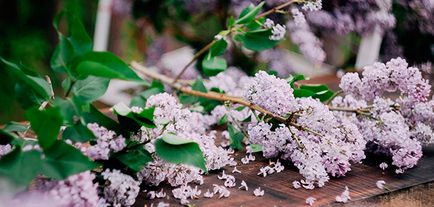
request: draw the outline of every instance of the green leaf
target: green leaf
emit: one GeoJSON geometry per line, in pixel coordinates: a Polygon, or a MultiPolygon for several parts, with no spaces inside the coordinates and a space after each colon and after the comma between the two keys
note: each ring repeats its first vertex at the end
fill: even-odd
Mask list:
{"type": "Polygon", "coordinates": [[[110,79],[96,77],[94,76],[90,76],[83,80],[77,80],[72,89],[73,94],[80,97],[83,101],[88,102],[92,102],[94,101],[103,95],[104,95],[108,87],[110,80],[110,79]]]}
{"type": "Polygon", "coordinates": [[[265,1],[263,1],[255,7],[253,4],[251,4],[247,7],[244,9],[243,9],[235,23],[238,24],[243,24],[251,22],[255,19],[256,15],[258,14],[265,3],[265,1]]]}
{"type": "MultiPolygon", "coordinates": [[[[18,66],[15,64],[4,59],[0,57],[1,62],[3,62],[6,66],[4,68],[14,75],[18,82],[18,87],[19,87],[17,92],[22,92],[25,90],[19,90],[24,88],[28,92],[26,93],[31,93],[32,95],[37,97],[37,100],[47,100],[50,96],[50,87],[48,83],[48,82],[41,78],[28,75],[18,66]]],[[[26,99],[25,95],[21,93],[21,97],[25,99],[26,99]]]]}
{"type": "Polygon", "coordinates": [[[327,86],[322,84],[323,85],[301,85],[299,91],[299,95],[303,95],[299,97],[304,97],[308,96],[310,97],[319,99],[321,102],[326,101],[333,96],[334,92],[330,90],[327,86]],[[309,91],[313,93],[305,92],[308,91],[309,91]],[[300,92],[300,89],[301,90],[303,91],[300,92]]]}
{"type": "Polygon", "coordinates": [[[214,43],[211,47],[209,51],[209,55],[212,57],[214,57],[218,56],[223,55],[224,51],[226,50],[227,46],[228,45],[226,41],[222,38],[214,43]]]}
{"type": "Polygon", "coordinates": [[[304,97],[311,97],[315,95],[315,93],[309,90],[303,89],[294,89],[294,93],[293,91],[295,97],[297,98],[304,97]]]}
{"type": "Polygon", "coordinates": [[[185,144],[171,144],[167,142],[162,138],[157,139],[155,143],[155,147],[156,153],[160,158],[168,162],[179,164],[185,164],[194,166],[199,168],[206,172],[207,170],[205,163],[205,159],[203,154],[198,144],[192,141],[180,141],[181,138],[172,141],[173,137],[169,138],[165,138],[170,142],[179,143],[185,142],[185,144]]]}
{"type": "Polygon", "coordinates": [[[138,94],[137,96],[133,97],[130,103],[130,106],[135,106],[144,107],[146,104],[147,99],[151,96],[157,94],[162,93],[166,90],[164,90],[164,86],[161,82],[154,80],[153,80],[150,87],[146,90],[138,94]]]}
{"type": "Polygon", "coordinates": [[[243,133],[235,129],[232,125],[228,125],[228,130],[230,138],[230,147],[236,150],[242,151],[244,149],[243,145],[243,141],[244,137],[243,133]]]}
{"type": "Polygon", "coordinates": [[[113,78],[125,80],[136,81],[149,85],[146,81],[142,80],[131,68],[115,55],[109,52],[90,52],[82,56],[81,56],[74,70],[78,75],[78,77],[82,79],[87,77],[91,75],[99,77],[109,78],[113,78]]]}
{"type": "Polygon", "coordinates": [[[12,122],[8,122],[3,129],[4,130],[8,132],[23,132],[27,130],[28,127],[29,126],[18,122],[10,121],[12,122]]]}
{"type": "Polygon", "coordinates": [[[232,28],[235,24],[235,20],[234,16],[230,16],[228,20],[227,26],[228,28],[232,28]]]}
{"type": "Polygon", "coordinates": [[[74,59],[84,54],[92,51],[92,41],[80,20],[77,16],[70,12],[61,13],[54,18],[53,25],[58,33],[59,39],[59,43],[55,49],[53,55],[51,59],[50,64],[53,70],[60,72],[66,72],[70,75],[73,75],[70,66],[74,59]],[[59,23],[65,15],[66,17],[67,28],[69,32],[68,34],[62,34],[59,30],[59,23]]]}
{"type": "Polygon", "coordinates": [[[13,151],[3,156],[0,160],[0,175],[10,180],[14,183],[18,185],[26,185],[30,183],[41,171],[42,164],[41,159],[42,154],[39,151],[33,150],[22,152],[20,147],[16,147],[13,151]]]}
{"type": "Polygon", "coordinates": [[[262,145],[258,144],[251,144],[250,146],[249,144],[252,153],[261,152],[262,150],[262,145]]]}
{"type": "Polygon", "coordinates": [[[129,129],[134,131],[139,129],[142,125],[148,128],[154,128],[156,127],[154,123],[153,115],[155,108],[156,107],[147,108],[143,109],[140,113],[136,113],[132,112],[130,108],[123,103],[120,103],[113,106],[113,109],[114,113],[118,115],[118,119],[120,123],[124,126],[127,126],[129,129]]]}
{"type": "Polygon", "coordinates": [[[117,159],[128,167],[132,170],[136,172],[139,172],[148,162],[152,161],[152,159],[151,154],[147,151],[140,145],[139,147],[132,149],[128,149],[127,151],[115,154],[116,159],[117,159]]]}
{"type": "Polygon", "coordinates": [[[320,84],[322,85],[302,85],[301,84],[300,89],[303,89],[308,90],[314,92],[320,92],[329,90],[329,89],[326,85],[320,84]]]}
{"type": "Polygon", "coordinates": [[[73,75],[72,74],[69,68],[69,65],[76,56],[75,52],[74,54],[74,49],[70,42],[66,37],[61,34],[59,34],[59,42],[55,49],[53,53],[50,61],[50,65],[53,70],[57,72],[66,72],[70,75],[73,75]]]}
{"type": "Polygon", "coordinates": [[[291,85],[292,88],[296,88],[295,86],[295,82],[302,80],[306,80],[305,76],[302,74],[293,74],[295,75],[291,75],[287,78],[287,82],[291,85]]]}
{"type": "Polygon", "coordinates": [[[87,128],[84,124],[80,123],[76,123],[67,127],[62,134],[62,139],[65,140],[70,140],[76,142],[87,142],[87,141],[95,139],[95,136],[92,131],[87,128]]]}
{"type": "Polygon", "coordinates": [[[228,117],[226,113],[225,115],[220,118],[218,122],[218,125],[223,125],[227,123],[228,121],[228,117]]]}
{"type": "Polygon", "coordinates": [[[202,65],[204,72],[207,76],[213,76],[223,71],[227,68],[227,64],[226,60],[220,57],[210,57],[209,59],[205,59],[202,61],[202,65]]]}
{"type": "Polygon", "coordinates": [[[82,110],[81,115],[84,120],[86,124],[91,123],[98,123],[99,125],[111,130],[115,131],[117,134],[121,134],[127,137],[129,136],[129,133],[124,130],[122,126],[118,123],[104,114],[102,113],[92,105],[90,105],[89,110],[90,111],[83,111],[82,110]]]}
{"type": "Polygon", "coordinates": [[[45,151],[45,158],[43,161],[43,173],[47,176],[56,179],[64,179],[71,175],[75,174],[96,168],[98,165],[92,161],[86,156],[82,154],[79,150],[61,140],[57,140],[50,149],[45,151]]]}
{"type": "Polygon", "coordinates": [[[237,41],[241,42],[244,47],[250,50],[256,51],[260,51],[273,48],[274,47],[279,43],[279,41],[271,40],[269,38],[272,34],[270,30],[266,30],[263,29],[247,32],[243,34],[238,34],[234,37],[237,41]]]}
{"type": "Polygon", "coordinates": [[[37,108],[32,108],[26,111],[25,115],[30,122],[31,126],[33,130],[37,135],[38,142],[42,149],[46,150],[50,148],[56,141],[60,130],[60,128],[63,123],[63,118],[58,107],[52,107],[42,111],[37,108]]]}

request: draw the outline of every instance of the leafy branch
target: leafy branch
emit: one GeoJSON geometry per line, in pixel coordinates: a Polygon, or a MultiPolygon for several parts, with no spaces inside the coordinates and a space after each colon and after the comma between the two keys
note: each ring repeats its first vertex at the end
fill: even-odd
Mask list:
{"type": "Polygon", "coordinates": [[[209,43],[197,52],[193,57],[182,69],[173,80],[173,83],[177,83],[186,70],[198,59],[206,52],[210,50],[201,65],[210,72],[204,71],[209,74],[213,75],[226,69],[226,60],[216,57],[222,54],[226,48],[227,44],[224,38],[227,36],[234,34],[235,39],[244,43],[244,46],[250,49],[259,51],[260,50],[267,49],[274,46],[277,41],[262,41],[261,45],[268,42],[270,45],[262,46],[250,45],[259,38],[263,40],[268,39],[269,33],[271,31],[264,30],[260,28],[262,24],[261,20],[262,18],[274,13],[281,13],[281,9],[289,6],[294,3],[304,2],[306,0],[290,0],[286,2],[262,13],[258,14],[265,2],[261,3],[255,7],[251,5],[242,11],[239,17],[236,21],[233,18],[229,20],[228,29],[222,31],[216,36],[214,40],[209,43]],[[217,46],[219,42],[220,42],[225,42],[217,46]],[[249,29],[252,31],[245,31],[245,29],[249,29]],[[212,52],[213,49],[219,52],[212,52]]]}

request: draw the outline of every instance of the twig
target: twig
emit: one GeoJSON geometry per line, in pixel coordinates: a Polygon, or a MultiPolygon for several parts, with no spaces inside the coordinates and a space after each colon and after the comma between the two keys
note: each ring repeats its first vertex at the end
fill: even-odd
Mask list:
{"type": "Polygon", "coordinates": [[[198,52],[197,52],[187,65],[185,65],[181,71],[175,78],[173,81],[173,83],[176,83],[187,69],[204,53],[210,49],[210,48],[218,41],[214,40],[208,44],[204,47],[198,52]]]}
{"type": "Polygon", "coordinates": [[[224,102],[227,101],[238,104],[243,105],[250,108],[250,109],[255,110],[263,114],[276,119],[286,124],[287,119],[278,115],[276,115],[261,107],[253,103],[244,100],[238,97],[229,96],[227,95],[210,91],[211,92],[202,92],[193,90],[173,81],[173,79],[166,76],[153,71],[149,70],[145,67],[137,62],[133,61],[131,64],[131,67],[138,72],[153,79],[155,79],[167,84],[180,91],[189,95],[201,97],[205,98],[224,102]]]}
{"type": "Polygon", "coordinates": [[[344,92],[341,90],[340,90],[336,92],[324,103],[327,105],[329,105],[331,102],[332,101],[338,96],[344,92]]]}
{"type": "Polygon", "coordinates": [[[264,17],[270,14],[275,13],[288,6],[294,3],[298,2],[302,2],[305,0],[292,0],[290,1],[289,1],[273,8],[256,16],[256,19],[258,19],[262,17],[264,17]]]}

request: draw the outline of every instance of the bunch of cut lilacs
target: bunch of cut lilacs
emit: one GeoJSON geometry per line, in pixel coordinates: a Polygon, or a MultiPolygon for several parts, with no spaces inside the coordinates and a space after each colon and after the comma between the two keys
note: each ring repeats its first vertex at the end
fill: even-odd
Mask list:
{"type": "Polygon", "coordinates": [[[316,99],[310,98],[294,98],[293,90],[286,80],[277,78],[264,72],[257,73],[255,77],[232,77],[233,72],[224,72],[210,79],[207,86],[219,87],[218,83],[235,83],[226,85],[227,94],[235,96],[243,93],[244,99],[265,109],[284,119],[276,122],[275,117],[259,116],[247,108],[240,110],[221,106],[214,109],[211,113],[211,123],[216,123],[221,117],[225,115],[231,118],[230,122],[239,122],[238,129],[247,131],[250,144],[262,144],[263,155],[268,158],[277,158],[290,160],[299,170],[304,177],[301,182],[305,188],[312,189],[316,185],[320,187],[329,180],[330,175],[335,177],[342,176],[351,169],[351,164],[361,162],[365,157],[365,150],[392,157],[392,163],[396,168],[396,173],[401,173],[405,170],[414,167],[422,155],[422,144],[429,144],[434,142],[434,135],[432,130],[434,117],[434,105],[432,100],[428,101],[431,86],[427,80],[423,79],[420,72],[417,68],[411,67],[401,57],[390,61],[386,64],[378,63],[364,68],[361,79],[356,73],[349,73],[343,76],[340,86],[347,96],[334,98],[329,106],[316,99]],[[401,92],[396,100],[392,100],[384,96],[397,91],[401,92]],[[256,117],[247,123],[240,121],[249,116],[256,117]],[[240,80],[237,85],[234,80],[240,80]]]}
{"type": "Polygon", "coordinates": [[[421,72],[416,67],[408,67],[406,60],[399,58],[391,60],[385,64],[381,63],[376,63],[363,69],[362,77],[355,73],[349,73],[343,76],[340,85],[342,89],[347,95],[343,97],[336,98],[332,103],[336,110],[335,114],[341,117],[345,117],[357,124],[360,131],[368,142],[368,150],[377,153],[385,154],[391,156],[393,165],[396,166],[396,173],[401,173],[405,170],[414,167],[422,155],[422,144],[430,144],[434,142],[433,126],[434,112],[434,107],[433,100],[429,100],[431,85],[422,76],[421,72]],[[398,97],[394,99],[383,97],[389,93],[393,93],[389,97],[398,97]],[[338,111],[342,108],[353,109],[353,111],[344,110],[338,111]]]}
{"type": "MultiPolygon", "coordinates": [[[[67,143],[81,150],[83,154],[94,160],[102,163],[111,161],[114,154],[127,149],[127,145],[131,145],[133,140],[137,146],[142,145],[148,152],[152,153],[153,161],[147,163],[136,175],[116,165],[109,165],[115,168],[104,167],[102,171],[87,171],[70,176],[63,180],[52,180],[44,178],[37,178],[35,184],[27,194],[36,193],[41,197],[52,197],[55,206],[86,206],[90,207],[103,206],[133,206],[139,193],[141,184],[158,186],[165,181],[174,187],[185,186],[192,182],[203,184],[202,170],[191,165],[170,163],[161,159],[155,152],[154,142],[165,134],[175,134],[180,137],[191,140],[197,143],[204,156],[207,170],[219,169],[227,165],[235,165],[236,163],[230,155],[231,151],[215,145],[216,132],[208,129],[208,119],[200,113],[190,111],[179,104],[176,98],[166,93],[159,93],[148,98],[145,107],[155,107],[153,114],[156,127],[152,128],[141,127],[139,131],[135,133],[127,139],[123,136],[96,123],[91,123],[86,126],[97,137],[94,141],[83,143],[67,140],[67,143]]],[[[8,154],[12,149],[10,145],[0,145],[0,156],[8,154]]],[[[131,107],[132,113],[139,113],[145,109],[138,107],[131,107]]],[[[39,149],[38,145],[34,146],[29,145],[22,150],[32,149],[39,149]]],[[[16,202],[11,199],[11,203],[16,202]]]]}

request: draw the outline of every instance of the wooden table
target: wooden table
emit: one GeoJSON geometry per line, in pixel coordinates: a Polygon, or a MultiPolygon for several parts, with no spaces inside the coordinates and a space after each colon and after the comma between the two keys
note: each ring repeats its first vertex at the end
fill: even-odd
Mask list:
{"type": "MultiPolygon", "coordinates": [[[[306,206],[305,201],[307,197],[312,196],[317,199],[313,206],[336,205],[335,197],[340,194],[347,185],[350,190],[350,195],[352,199],[349,205],[353,205],[362,206],[363,201],[387,194],[393,195],[396,191],[427,183],[434,181],[434,146],[424,149],[424,157],[419,161],[418,166],[412,169],[408,170],[403,174],[399,175],[394,174],[393,170],[387,170],[384,172],[378,168],[381,158],[371,155],[364,162],[364,164],[356,164],[352,166],[352,170],[344,178],[333,178],[322,188],[317,188],[313,190],[294,189],[291,182],[302,178],[294,167],[285,165],[286,169],[283,172],[263,177],[256,175],[260,167],[268,165],[268,160],[263,158],[259,158],[259,154],[256,154],[257,160],[246,165],[242,165],[239,159],[243,154],[238,154],[235,156],[240,164],[237,168],[242,172],[241,174],[235,173],[230,173],[233,168],[229,167],[225,168],[226,172],[235,176],[237,184],[235,188],[228,188],[231,192],[230,197],[219,199],[215,197],[210,199],[201,197],[195,200],[191,200],[191,204],[198,206],[252,206],[256,207],[279,206],[306,206]],[[262,198],[253,196],[253,189],[259,187],[265,190],[265,194],[262,198]],[[382,180],[386,181],[386,186],[390,191],[378,189],[375,184],[378,180],[382,180]],[[245,181],[249,187],[249,191],[240,190],[238,187],[241,180],[245,181]]],[[[165,187],[167,198],[163,199],[145,200],[145,195],[139,195],[135,206],[149,206],[153,203],[154,205],[161,201],[168,203],[172,206],[179,206],[179,201],[173,198],[170,188],[165,187]]],[[[202,194],[208,189],[212,190],[212,184],[223,185],[223,181],[217,179],[217,175],[221,175],[221,171],[217,171],[205,176],[205,183],[198,187],[202,190],[202,194]]]]}

